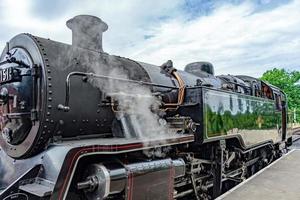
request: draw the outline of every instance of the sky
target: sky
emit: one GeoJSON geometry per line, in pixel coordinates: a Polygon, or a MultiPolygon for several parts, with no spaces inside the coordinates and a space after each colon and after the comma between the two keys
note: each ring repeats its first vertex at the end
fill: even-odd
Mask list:
{"type": "Polygon", "coordinates": [[[66,27],[65,22],[76,15],[83,14],[95,15],[107,23],[109,27],[103,36],[103,48],[105,52],[130,58],[136,60],[159,65],[171,59],[177,69],[183,69],[186,64],[198,61],[209,61],[214,65],[216,74],[242,74],[259,77],[266,71],[275,67],[290,70],[300,70],[300,0],[223,0],[153,0],[149,1],[143,0],[43,0],[0,0],[0,49],[4,48],[6,42],[16,35],[24,32],[62,42],[71,43],[71,31],[66,27]]]}

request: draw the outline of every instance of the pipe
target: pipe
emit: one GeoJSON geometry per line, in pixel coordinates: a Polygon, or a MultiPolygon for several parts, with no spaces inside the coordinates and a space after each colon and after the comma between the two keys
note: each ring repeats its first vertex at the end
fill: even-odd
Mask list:
{"type": "Polygon", "coordinates": [[[112,76],[99,75],[92,73],[90,73],[80,72],[75,71],[68,74],[66,80],[66,93],[64,106],[63,104],[59,104],[57,108],[60,110],[67,112],[70,110],[69,104],[70,94],[70,81],[72,76],[80,76],[96,78],[103,79],[110,79],[121,82],[126,82],[134,84],[141,85],[151,86],[164,88],[175,89],[179,89],[181,88],[167,86],[165,85],[157,84],[148,82],[138,81],[128,79],[111,77],[112,76]]]}

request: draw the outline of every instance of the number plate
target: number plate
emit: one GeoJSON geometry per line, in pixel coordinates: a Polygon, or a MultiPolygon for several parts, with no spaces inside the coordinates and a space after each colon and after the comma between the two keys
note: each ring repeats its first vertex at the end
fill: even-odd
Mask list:
{"type": "Polygon", "coordinates": [[[13,72],[13,67],[8,67],[10,68],[0,69],[0,84],[4,83],[11,82],[13,78],[12,74],[13,72]]]}

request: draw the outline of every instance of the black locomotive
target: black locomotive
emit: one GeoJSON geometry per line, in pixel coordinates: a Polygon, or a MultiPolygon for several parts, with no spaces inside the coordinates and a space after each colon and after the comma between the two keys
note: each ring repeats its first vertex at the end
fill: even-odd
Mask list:
{"type": "Polygon", "coordinates": [[[66,24],[73,32],[72,45],[61,43],[27,34],[19,34],[9,41],[0,58],[0,92],[1,114],[0,155],[0,199],[123,199],[133,200],[152,199],[212,199],[244,180],[280,156],[291,142],[291,136],[287,120],[286,96],[280,89],[252,77],[227,75],[215,76],[213,66],[206,62],[196,62],[187,65],[184,71],[176,70],[171,60],[160,66],[156,66],[105,53],[102,48],[102,34],[109,27],[97,17],[82,15],[70,19],[66,24]]]}

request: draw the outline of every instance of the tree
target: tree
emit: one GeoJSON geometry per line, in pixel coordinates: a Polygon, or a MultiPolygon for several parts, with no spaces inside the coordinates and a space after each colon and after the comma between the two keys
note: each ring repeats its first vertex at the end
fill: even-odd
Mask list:
{"type": "Polygon", "coordinates": [[[265,81],[273,85],[278,87],[283,90],[286,94],[288,98],[288,107],[290,111],[296,110],[297,114],[298,112],[298,116],[297,118],[299,122],[300,118],[300,71],[292,71],[290,72],[284,69],[282,69],[274,68],[274,69],[266,71],[261,78],[261,80],[265,81]]]}

